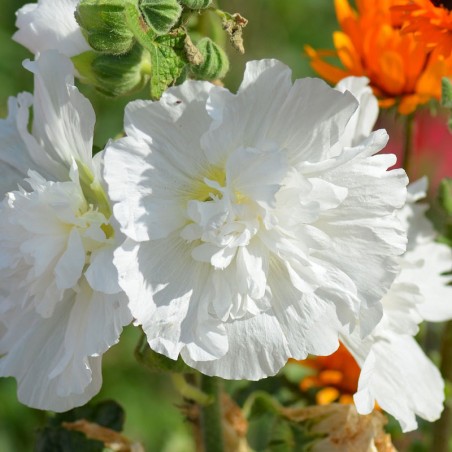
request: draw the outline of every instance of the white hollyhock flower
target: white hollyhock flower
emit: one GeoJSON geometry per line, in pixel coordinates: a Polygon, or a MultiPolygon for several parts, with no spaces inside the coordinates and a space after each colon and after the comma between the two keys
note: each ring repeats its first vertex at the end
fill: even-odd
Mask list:
{"type": "Polygon", "coordinates": [[[317,79],[302,79],[292,84],[290,69],[275,60],[248,63],[243,83],[236,95],[209,83],[190,81],[167,91],[159,102],[137,101],[128,104],[125,117],[126,137],[108,145],[105,155],[105,176],[114,205],[114,213],[128,239],[115,254],[121,285],[129,297],[132,314],[142,326],[153,349],[174,359],[180,354],[187,363],[205,373],[230,378],[258,379],[276,373],[290,357],[302,359],[308,354],[329,354],[338,347],[338,330],[344,323],[352,329],[358,321],[361,335],[369,334],[382,317],[380,300],[390,286],[397,271],[395,256],[404,252],[406,236],[394,213],[405,203],[407,178],[403,170],[386,171],[396,161],[393,155],[373,155],[385,146],[388,134],[380,130],[351,148],[338,144],[359,103],[349,92],[341,93],[317,79]]]}
{"type": "Polygon", "coordinates": [[[28,49],[35,54],[47,50],[56,49],[61,53],[69,57],[75,56],[91,49],[84,37],[74,15],[79,0],[38,0],[37,3],[29,3],[20,8],[16,13],[17,17],[16,24],[18,31],[13,35],[13,39],[28,49]]]}
{"type": "MultiPolygon", "coordinates": [[[[359,412],[365,414],[372,411],[376,401],[386,411],[399,420],[405,432],[417,428],[416,415],[431,421],[436,420],[442,411],[444,398],[444,384],[438,370],[426,356],[413,337],[418,331],[418,325],[422,320],[440,321],[452,318],[452,287],[446,285],[449,279],[441,274],[450,270],[452,265],[452,252],[448,246],[435,242],[435,231],[425,216],[428,205],[415,203],[426,195],[426,178],[408,186],[408,202],[398,214],[408,233],[407,251],[399,259],[400,271],[388,293],[382,298],[383,318],[372,333],[363,340],[356,331],[351,334],[344,329],[341,339],[362,368],[358,390],[354,398],[359,412]]],[[[343,143],[352,145],[370,135],[378,115],[378,104],[365,78],[348,77],[340,82],[335,89],[342,91],[349,90],[360,102],[360,106],[347,126],[343,143]]]]}
{"type": "Polygon", "coordinates": [[[102,154],[92,158],[92,143],[95,114],[90,104],[74,86],[72,63],[54,50],[43,53],[35,62],[27,62],[26,67],[35,74],[34,96],[23,94],[9,100],[9,117],[0,121],[0,190],[4,198],[0,208],[0,376],[14,376],[18,382],[18,398],[29,406],[56,411],[64,411],[85,403],[99,391],[101,383],[101,355],[118,340],[122,327],[132,321],[126,298],[118,284],[118,275],[112,261],[113,253],[121,234],[110,219],[111,212],[101,176],[102,154]],[[32,133],[28,133],[29,107],[33,107],[32,133]]]}
{"type": "Polygon", "coordinates": [[[452,251],[445,245],[434,242],[435,234],[431,225],[424,215],[428,206],[414,203],[425,195],[427,180],[423,179],[409,186],[409,202],[402,211],[400,215],[408,227],[408,239],[407,251],[400,259],[400,272],[389,291],[382,300],[384,313],[383,318],[372,334],[362,340],[355,334],[344,334],[341,339],[353,355],[362,369],[357,392],[354,398],[359,412],[366,414],[372,410],[376,400],[381,407],[399,420],[405,432],[417,428],[416,415],[430,421],[438,419],[443,408],[444,396],[444,384],[437,368],[427,357],[413,337],[418,331],[418,324],[425,319],[438,321],[452,318],[452,287],[446,285],[449,279],[441,274],[452,269],[452,251]]]}

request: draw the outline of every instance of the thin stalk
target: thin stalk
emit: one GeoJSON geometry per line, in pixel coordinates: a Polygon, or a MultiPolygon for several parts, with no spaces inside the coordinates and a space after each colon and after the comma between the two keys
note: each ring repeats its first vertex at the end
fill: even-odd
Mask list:
{"type": "MultiPolygon", "coordinates": [[[[433,441],[431,450],[437,452],[450,452],[449,445],[452,434],[452,409],[446,402],[444,410],[440,419],[435,423],[433,431],[433,441]]],[[[452,320],[446,323],[442,338],[441,357],[441,372],[445,381],[452,382],[452,320]]]]}
{"type": "Polygon", "coordinates": [[[213,401],[212,403],[206,406],[201,406],[201,431],[204,448],[204,452],[224,452],[224,441],[222,427],[222,416],[220,396],[221,396],[221,381],[216,377],[210,377],[203,375],[201,377],[201,391],[211,397],[213,401]]]}
{"type": "Polygon", "coordinates": [[[408,174],[410,174],[412,164],[414,136],[413,132],[414,126],[414,112],[405,117],[404,132],[403,159],[402,159],[403,167],[408,174]]]}

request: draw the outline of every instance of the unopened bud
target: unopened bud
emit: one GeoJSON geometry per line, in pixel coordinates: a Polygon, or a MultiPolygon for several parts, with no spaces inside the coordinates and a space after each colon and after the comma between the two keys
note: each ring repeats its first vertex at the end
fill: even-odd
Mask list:
{"type": "Polygon", "coordinates": [[[203,58],[203,62],[198,65],[192,65],[191,70],[195,78],[205,80],[213,80],[223,78],[229,69],[229,61],[227,56],[223,50],[214,42],[209,38],[204,38],[196,44],[203,58]]]}
{"type": "Polygon", "coordinates": [[[175,25],[179,19],[182,11],[181,7],[177,0],[141,0],[139,6],[145,20],[149,27],[158,35],[163,35],[168,33],[175,25]]]}
{"type": "Polygon", "coordinates": [[[148,52],[138,45],[135,45],[131,51],[126,54],[121,55],[101,54],[93,52],[87,52],[73,58],[73,62],[83,81],[94,86],[98,91],[107,96],[112,97],[116,97],[129,94],[140,89],[149,81],[151,69],[150,57],[148,52]]]}
{"type": "Polygon", "coordinates": [[[190,9],[197,10],[204,9],[210,6],[212,2],[212,0],[179,0],[182,5],[190,9]]]}
{"type": "Polygon", "coordinates": [[[128,26],[125,13],[126,4],[134,2],[132,0],[81,0],[78,5],[75,13],[75,17],[81,28],[90,46],[96,51],[106,53],[118,55],[128,52],[132,47],[134,43],[134,37],[133,33],[128,26]]]}

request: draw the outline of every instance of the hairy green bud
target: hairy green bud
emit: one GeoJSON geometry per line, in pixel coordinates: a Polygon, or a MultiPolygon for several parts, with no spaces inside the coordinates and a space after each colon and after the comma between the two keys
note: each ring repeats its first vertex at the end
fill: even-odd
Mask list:
{"type": "Polygon", "coordinates": [[[191,65],[191,71],[195,77],[195,78],[205,80],[211,80],[223,78],[229,69],[229,61],[227,56],[223,50],[214,42],[209,38],[204,38],[196,44],[203,58],[203,62],[198,65],[191,65]]]}
{"type": "Polygon", "coordinates": [[[126,17],[125,10],[127,4],[133,4],[134,0],[81,0],[76,9],[75,17],[83,32],[90,46],[96,51],[106,53],[118,55],[128,52],[132,47],[134,43],[134,34],[129,28],[126,17]]]}
{"type": "Polygon", "coordinates": [[[197,10],[204,9],[210,6],[212,2],[212,0],[179,0],[182,5],[190,9],[197,10]]]}
{"type": "Polygon", "coordinates": [[[149,81],[151,70],[151,66],[149,53],[140,46],[136,44],[129,53],[121,55],[101,54],[93,52],[86,52],[73,58],[74,65],[80,74],[83,82],[93,85],[98,91],[107,96],[112,97],[116,97],[129,94],[140,89],[149,81]]]}
{"type": "Polygon", "coordinates": [[[140,0],[139,7],[144,18],[149,27],[158,35],[163,35],[168,33],[175,25],[179,19],[182,11],[181,7],[177,0],[140,0]]]}

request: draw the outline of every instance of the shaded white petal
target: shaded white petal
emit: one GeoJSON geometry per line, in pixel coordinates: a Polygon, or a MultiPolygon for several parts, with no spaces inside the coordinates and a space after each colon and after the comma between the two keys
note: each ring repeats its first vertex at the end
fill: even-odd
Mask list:
{"type": "Polygon", "coordinates": [[[79,289],[66,326],[65,347],[76,357],[80,359],[87,356],[95,356],[100,355],[107,351],[110,347],[117,343],[123,327],[131,322],[132,318],[124,293],[110,295],[92,290],[87,283],[83,280],[80,285],[79,289]]]}
{"type": "Polygon", "coordinates": [[[38,0],[37,4],[26,4],[17,11],[17,19],[16,24],[18,31],[13,35],[13,39],[27,48],[34,54],[51,49],[56,49],[66,56],[71,57],[90,50],[90,48],[83,36],[80,28],[75,19],[74,15],[78,0],[38,0]]]}
{"type": "Polygon", "coordinates": [[[90,103],[78,90],[74,85],[73,66],[69,59],[55,51],[48,51],[41,54],[34,62],[26,61],[23,65],[34,74],[34,102],[33,135],[55,161],[69,169],[74,159],[82,162],[90,168],[92,167],[92,144],[95,119],[95,113],[90,103]]]}
{"type": "Polygon", "coordinates": [[[59,289],[68,289],[75,286],[81,276],[85,262],[85,252],[80,235],[77,229],[73,228],[70,233],[65,251],[59,259],[55,266],[55,270],[54,271],[56,284],[59,289]]]}
{"type": "Polygon", "coordinates": [[[108,246],[108,245],[94,251],[91,255],[90,264],[84,273],[84,274],[92,289],[107,294],[115,294],[121,291],[121,289],[118,283],[118,273],[116,268],[113,263],[113,256],[116,246],[114,245],[108,246]]]}
{"type": "Polygon", "coordinates": [[[149,345],[156,351],[173,359],[177,358],[182,349],[193,359],[202,361],[220,357],[226,353],[228,346],[224,328],[219,319],[213,317],[208,313],[213,287],[209,280],[209,267],[204,264],[196,264],[191,258],[190,251],[185,243],[174,235],[167,238],[140,245],[128,239],[115,253],[114,263],[118,269],[120,279],[119,283],[129,298],[129,306],[137,324],[141,324],[147,336],[149,345]],[[181,249],[186,251],[181,253],[181,249]]]}
{"type": "Polygon", "coordinates": [[[45,319],[31,310],[16,312],[14,316],[9,318],[8,333],[0,339],[0,353],[7,353],[0,360],[0,376],[12,376],[17,379],[19,400],[30,407],[60,412],[66,411],[74,407],[84,405],[99,391],[102,382],[101,371],[101,358],[74,359],[65,347],[65,339],[66,329],[72,306],[71,300],[64,300],[68,302],[58,304],[51,318],[45,319]],[[62,361],[65,367],[55,376],[51,376],[52,372],[59,366],[62,361]]]}

